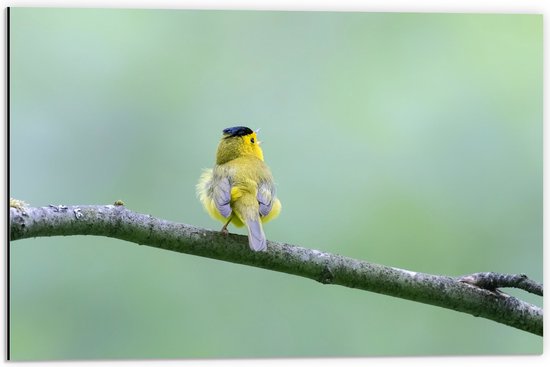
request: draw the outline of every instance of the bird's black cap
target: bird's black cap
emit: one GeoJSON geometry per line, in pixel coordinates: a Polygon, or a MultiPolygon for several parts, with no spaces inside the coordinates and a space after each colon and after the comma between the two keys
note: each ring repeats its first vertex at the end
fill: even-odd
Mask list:
{"type": "Polygon", "coordinates": [[[227,135],[227,137],[232,137],[243,136],[248,135],[253,133],[253,132],[250,128],[242,126],[235,126],[237,127],[232,127],[224,129],[223,132],[224,135],[227,135]]]}

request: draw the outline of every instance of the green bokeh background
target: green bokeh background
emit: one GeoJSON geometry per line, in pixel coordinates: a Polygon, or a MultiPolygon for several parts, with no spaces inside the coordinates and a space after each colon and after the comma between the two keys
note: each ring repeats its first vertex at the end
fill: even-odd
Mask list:
{"type": "MultiPolygon", "coordinates": [[[[235,124],[259,128],[266,159],[274,174],[283,206],[281,217],[265,226],[267,238],[406,269],[436,274],[457,275],[481,271],[525,273],[542,282],[542,15],[356,13],[12,8],[10,14],[10,195],[38,206],[53,204],[109,204],[121,198],[130,209],[170,220],[216,229],[221,225],[208,217],[195,197],[195,184],[202,169],[212,166],[221,129],[235,124]]],[[[145,247],[113,239],[94,237],[57,237],[17,241],[10,244],[10,325],[11,357],[16,360],[91,359],[461,355],[541,354],[542,338],[488,320],[432,306],[338,286],[325,286],[299,277],[145,247]]],[[[542,299],[520,291],[509,292],[542,307],[542,299]]]]}

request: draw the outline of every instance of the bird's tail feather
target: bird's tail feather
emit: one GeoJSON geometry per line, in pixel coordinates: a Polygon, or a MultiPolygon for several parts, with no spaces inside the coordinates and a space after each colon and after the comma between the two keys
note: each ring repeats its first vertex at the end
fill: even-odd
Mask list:
{"type": "Polygon", "coordinates": [[[249,244],[250,248],[254,251],[265,251],[267,246],[266,242],[266,238],[259,217],[256,219],[250,219],[246,221],[248,229],[248,234],[249,244]]]}

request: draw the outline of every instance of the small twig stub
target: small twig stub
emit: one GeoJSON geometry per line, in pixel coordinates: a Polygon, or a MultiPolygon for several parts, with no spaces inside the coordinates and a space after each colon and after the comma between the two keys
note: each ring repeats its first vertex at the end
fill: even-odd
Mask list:
{"type": "Polygon", "coordinates": [[[543,297],[543,285],[536,282],[530,279],[524,274],[502,274],[490,272],[482,272],[463,276],[458,279],[459,281],[485,289],[493,291],[497,290],[499,288],[517,288],[543,297]]]}

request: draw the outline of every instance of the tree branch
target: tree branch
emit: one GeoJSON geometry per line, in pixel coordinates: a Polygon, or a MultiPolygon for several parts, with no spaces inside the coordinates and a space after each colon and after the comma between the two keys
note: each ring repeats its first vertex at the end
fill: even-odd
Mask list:
{"type": "Polygon", "coordinates": [[[334,284],[383,294],[446,308],[485,318],[541,336],[543,332],[543,309],[501,292],[495,292],[497,287],[518,287],[530,291],[539,289],[542,296],[542,286],[529,280],[524,276],[511,276],[505,275],[479,276],[492,273],[479,273],[461,277],[439,276],[399,269],[311,249],[270,241],[266,252],[249,251],[247,237],[231,234],[224,236],[219,232],[159,219],[130,211],[117,201],[117,205],[95,206],[53,206],[37,208],[11,205],[10,212],[10,240],[47,236],[92,235],[111,237],[153,247],[268,269],[309,278],[325,284],[334,284]]]}

